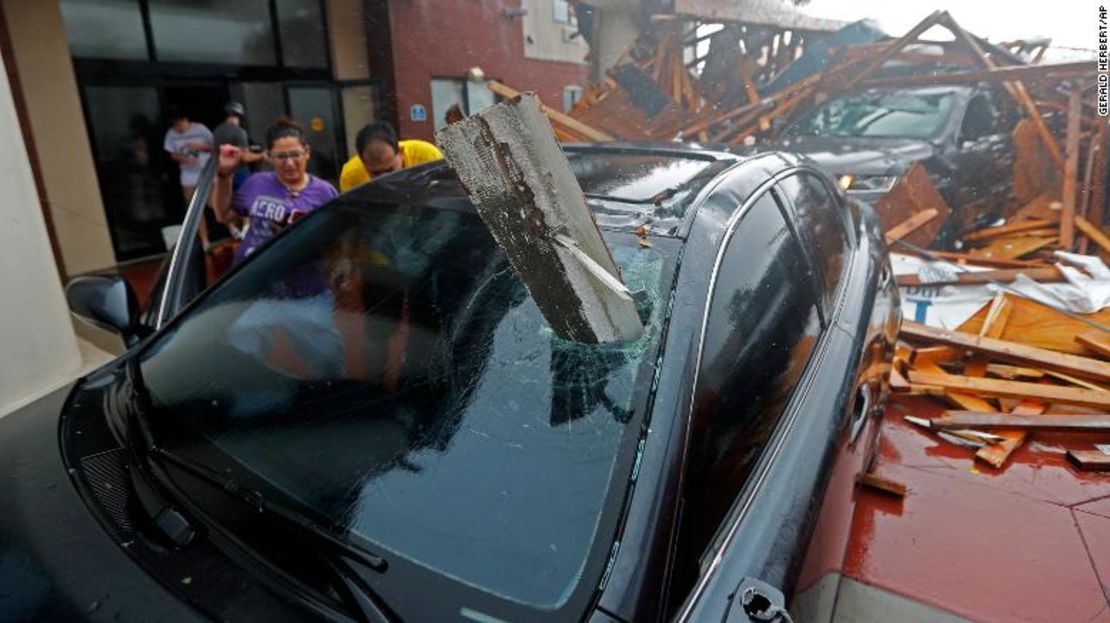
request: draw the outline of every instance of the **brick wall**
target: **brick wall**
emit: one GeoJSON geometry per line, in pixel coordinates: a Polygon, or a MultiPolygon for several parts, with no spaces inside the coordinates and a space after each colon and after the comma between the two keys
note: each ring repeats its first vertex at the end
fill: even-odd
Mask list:
{"type": "MultiPolygon", "coordinates": [[[[433,139],[431,78],[462,78],[470,67],[480,66],[488,78],[497,79],[517,89],[536,91],[546,104],[561,110],[563,86],[570,84],[587,85],[588,66],[571,63],[525,59],[521,18],[505,16],[504,7],[519,7],[519,0],[390,0],[388,11],[392,41],[393,75],[397,96],[397,114],[401,138],[433,139]],[[410,106],[420,103],[427,108],[429,119],[423,123],[409,120],[410,106]]],[[[369,39],[370,54],[375,55],[376,42],[369,39]]],[[[374,9],[375,2],[370,2],[370,11],[374,9]]]]}

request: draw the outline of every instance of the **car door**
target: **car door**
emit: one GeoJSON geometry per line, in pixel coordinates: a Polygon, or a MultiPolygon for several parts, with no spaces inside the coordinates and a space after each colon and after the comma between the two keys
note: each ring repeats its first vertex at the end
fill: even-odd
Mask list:
{"type": "Polygon", "coordinates": [[[189,302],[207,286],[208,280],[205,251],[198,235],[199,223],[205,216],[210,191],[215,178],[218,158],[210,158],[201,173],[194,194],[187,207],[185,216],[175,244],[166,256],[151,292],[149,305],[141,319],[142,323],[152,329],[158,329],[175,316],[189,302]]]}
{"type": "Polygon", "coordinates": [[[1011,135],[1015,118],[1013,107],[1009,99],[989,91],[979,91],[968,101],[956,140],[957,183],[955,193],[957,206],[965,214],[974,214],[980,212],[994,216],[1000,214],[1009,197],[1013,175],[1012,170],[1014,158],[1011,135]]]}
{"type": "MultiPolygon", "coordinates": [[[[873,393],[875,370],[869,370],[872,358],[890,357],[883,322],[870,322],[876,312],[885,318],[890,305],[876,305],[882,253],[876,235],[864,236],[859,228],[865,218],[851,216],[842,197],[813,172],[785,178],[776,192],[799,251],[813,270],[795,280],[816,282],[810,302],[800,293],[791,301],[794,309],[809,307],[824,310],[824,330],[809,335],[802,374],[781,387],[787,391],[775,429],[771,431],[746,482],[736,494],[708,547],[700,556],[699,579],[676,614],[676,620],[754,620],[776,607],[785,607],[797,588],[806,588],[830,571],[840,570],[851,520],[851,486],[874,450],[875,408],[883,390],[873,393]],[[841,502],[830,515],[824,512],[829,497],[841,502]],[[808,546],[815,527],[824,537],[813,540],[817,553],[808,546]],[[872,354],[871,338],[881,346],[872,354]]],[[[738,244],[737,253],[767,257],[771,254],[742,230],[760,223],[744,218],[724,257],[738,244]]],[[[714,309],[710,309],[707,336],[714,331],[714,309]]],[[[764,356],[759,365],[774,368],[780,364],[764,356]]],[[[785,317],[783,310],[767,310],[767,316],[785,317]]],[[[877,232],[876,220],[870,215],[870,228],[877,232]]],[[[729,283],[722,277],[717,290],[729,283]]]]}
{"type": "MultiPolygon", "coordinates": [[[[684,470],[682,519],[679,527],[670,590],[672,605],[703,588],[702,582],[716,574],[715,553],[731,540],[729,518],[739,513],[747,514],[748,505],[764,488],[765,467],[776,453],[781,430],[796,426],[800,412],[792,406],[824,329],[821,321],[819,281],[798,240],[787,225],[786,211],[772,190],[763,191],[732,228],[717,260],[706,320],[702,329],[700,362],[697,371],[691,427],[684,470]]],[[[802,526],[787,518],[788,532],[802,526]]],[[[762,574],[755,562],[751,575],[762,574]]]]}

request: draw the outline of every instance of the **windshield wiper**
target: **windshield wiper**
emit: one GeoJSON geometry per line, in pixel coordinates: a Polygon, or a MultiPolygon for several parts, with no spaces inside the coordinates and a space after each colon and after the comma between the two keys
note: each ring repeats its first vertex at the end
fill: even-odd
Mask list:
{"type": "Polygon", "coordinates": [[[245,486],[236,480],[209,467],[158,445],[145,419],[150,399],[142,380],[138,362],[132,358],[128,366],[133,408],[125,415],[127,436],[140,444],[144,454],[149,458],[157,458],[180,469],[226,493],[230,497],[259,512],[275,517],[335,551],[340,560],[324,559],[336,574],[349,594],[350,602],[356,606],[364,619],[370,622],[391,621],[396,619],[377,594],[349,564],[348,559],[379,573],[384,573],[389,567],[384,557],[354,547],[312,519],[282,503],[268,499],[258,490],[245,486]]]}
{"type": "Polygon", "coordinates": [[[358,549],[332,533],[330,529],[282,503],[267,499],[260,491],[245,486],[232,478],[193,460],[156,445],[148,447],[148,454],[163,460],[216,487],[258,512],[273,515],[285,522],[303,530],[313,537],[336,549],[345,556],[356,560],[374,571],[385,572],[389,565],[383,557],[358,549]]]}
{"type": "Polygon", "coordinates": [[[685,185],[681,184],[676,186],[665,189],[648,198],[636,198],[624,197],[593,193],[583,193],[586,198],[597,200],[606,200],[621,203],[640,205],[658,205],[677,194],[681,189],[685,185]]]}

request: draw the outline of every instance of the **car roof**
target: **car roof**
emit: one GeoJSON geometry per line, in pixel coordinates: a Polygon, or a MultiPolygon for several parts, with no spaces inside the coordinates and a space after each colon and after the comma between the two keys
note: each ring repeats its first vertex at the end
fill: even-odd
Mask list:
{"type": "MultiPolygon", "coordinates": [[[[581,143],[562,146],[601,227],[607,230],[634,232],[643,226],[653,235],[683,236],[695,216],[702,197],[720,182],[724,174],[748,162],[765,159],[768,155],[744,156],[688,144],[649,145],[620,143],[581,143]]],[[[346,203],[406,203],[466,211],[474,209],[459,180],[443,160],[395,172],[343,194],[346,203]]],[[[791,161],[781,154],[777,163],[778,169],[791,161]]],[[[764,172],[771,160],[752,170],[764,172]]],[[[760,180],[753,180],[753,190],[760,180]]]]}

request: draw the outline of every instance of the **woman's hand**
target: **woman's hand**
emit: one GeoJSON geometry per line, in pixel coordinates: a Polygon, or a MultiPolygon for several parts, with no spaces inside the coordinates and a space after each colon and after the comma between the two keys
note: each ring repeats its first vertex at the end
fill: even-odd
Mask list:
{"type": "Polygon", "coordinates": [[[242,150],[234,145],[225,144],[220,146],[218,172],[221,177],[228,177],[242,164],[242,150]]]}

